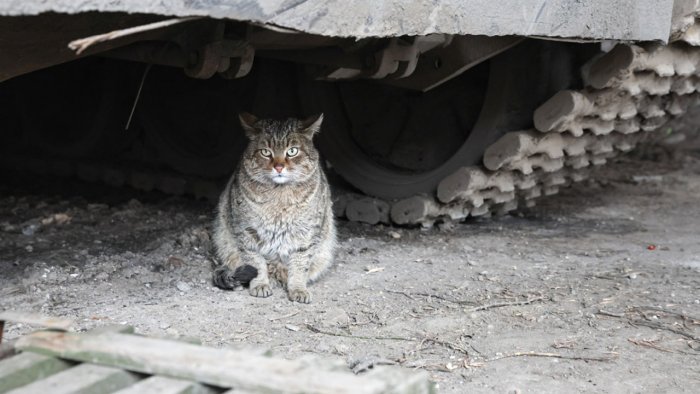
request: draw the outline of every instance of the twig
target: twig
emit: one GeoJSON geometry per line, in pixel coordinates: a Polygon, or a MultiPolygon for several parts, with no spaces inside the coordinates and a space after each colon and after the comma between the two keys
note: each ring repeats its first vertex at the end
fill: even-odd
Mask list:
{"type": "Polygon", "coordinates": [[[672,311],[662,308],[650,306],[638,306],[630,308],[631,310],[640,312],[645,310],[648,311],[654,311],[672,315],[679,317],[684,320],[688,320],[696,324],[700,323],[700,318],[695,317],[672,311]]]}
{"type": "Polygon", "coordinates": [[[536,302],[544,300],[544,297],[536,297],[530,299],[514,302],[508,302],[489,304],[476,307],[470,309],[466,312],[473,312],[490,309],[508,306],[514,306],[527,305],[536,302]]]}
{"type": "Polygon", "coordinates": [[[605,362],[614,360],[618,354],[612,354],[615,356],[603,357],[597,357],[575,356],[570,356],[554,353],[548,353],[529,351],[531,352],[518,352],[512,353],[497,357],[486,360],[489,361],[494,361],[503,359],[507,358],[520,357],[544,357],[564,359],[574,360],[591,361],[598,361],[605,362]]]}
{"type": "Polygon", "coordinates": [[[269,319],[269,321],[274,321],[283,319],[295,316],[296,315],[300,312],[298,311],[285,315],[272,318],[269,319]]]}
{"type": "Polygon", "coordinates": [[[650,321],[639,320],[631,321],[630,319],[630,324],[635,325],[645,326],[651,328],[664,330],[669,331],[688,338],[692,340],[700,342],[700,338],[686,332],[672,328],[662,324],[650,321]]]}
{"type": "Polygon", "coordinates": [[[389,293],[404,295],[406,297],[414,301],[416,301],[416,299],[414,297],[407,293],[402,291],[398,291],[385,289],[386,292],[389,293]]]}
{"type": "Polygon", "coordinates": [[[613,317],[620,318],[624,317],[624,313],[619,313],[606,311],[601,309],[596,313],[601,315],[613,317]]]}
{"type": "Polygon", "coordinates": [[[388,340],[411,341],[415,341],[417,340],[412,338],[398,337],[386,337],[380,336],[374,337],[366,336],[362,336],[325,331],[313,326],[313,325],[307,323],[306,326],[311,332],[327,335],[352,338],[370,340],[388,340]]]}
{"type": "Polygon", "coordinates": [[[483,356],[483,353],[477,349],[470,343],[469,345],[471,349],[475,351],[478,354],[483,356]]]}
{"type": "Polygon", "coordinates": [[[148,63],[146,66],[142,75],[138,89],[125,127],[125,130],[128,130],[130,126],[135,110],[139,101],[142,90],[147,76],[152,64],[148,63]]]}
{"type": "Polygon", "coordinates": [[[423,296],[429,298],[434,298],[442,300],[453,303],[460,304],[461,302],[459,301],[451,300],[447,298],[435,294],[423,293],[413,293],[416,295],[423,296]]]}
{"type": "Polygon", "coordinates": [[[434,294],[424,293],[408,293],[401,291],[385,289],[386,292],[391,293],[403,295],[412,300],[416,300],[414,296],[421,296],[429,298],[434,298],[453,303],[457,304],[461,304],[461,301],[452,300],[442,296],[434,294]]]}
{"type": "Polygon", "coordinates": [[[432,342],[432,343],[440,345],[461,353],[467,356],[469,356],[469,354],[468,350],[462,347],[450,342],[440,340],[436,338],[432,338],[426,336],[423,341],[432,342]]]}
{"type": "MultiPolygon", "coordinates": [[[[372,340],[388,340],[407,341],[414,342],[418,340],[417,338],[395,337],[373,336],[363,336],[333,332],[322,330],[310,324],[306,324],[306,326],[311,332],[327,335],[359,339],[372,340]]],[[[466,349],[453,343],[425,336],[425,337],[421,339],[421,344],[424,342],[430,342],[462,353],[468,356],[469,354],[466,349]]]]}
{"type": "Polygon", "coordinates": [[[652,348],[661,351],[669,353],[674,353],[674,351],[666,348],[661,347],[655,344],[653,341],[649,340],[628,338],[629,342],[639,346],[642,346],[652,348]]]}

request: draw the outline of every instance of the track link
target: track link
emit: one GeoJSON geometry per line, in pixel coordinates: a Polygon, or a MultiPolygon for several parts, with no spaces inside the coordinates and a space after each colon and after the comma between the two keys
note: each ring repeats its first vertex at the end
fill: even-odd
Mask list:
{"type": "Polygon", "coordinates": [[[700,49],[688,46],[687,42],[668,45],[618,45],[609,52],[592,60],[582,68],[585,89],[560,91],[539,107],[534,114],[535,129],[509,132],[485,150],[482,166],[463,167],[441,181],[435,195],[422,195],[391,202],[380,201],[367,197],[339,196],[336,213],[351,220],[374,224],[391,222],[401,225],[419,225],[429,227],[439,220],[460,221],[470,217],[507,213],[521,206],[532,206],[536,198],[557,193],[560,188],[588,178],[592,167],[601,165],[614,156],[631,150],[649,133],[657,130],[669,120],[685,113],[688,107],[700,102],[700,49]]]}

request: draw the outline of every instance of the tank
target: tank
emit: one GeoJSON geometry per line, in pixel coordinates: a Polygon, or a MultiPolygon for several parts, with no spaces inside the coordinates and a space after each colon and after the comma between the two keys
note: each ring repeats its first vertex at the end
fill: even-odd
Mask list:
{"type": "Polygon", "coordinates": [[[124,0],[51,1],[25,0],[0,3],[0,165],[18,170],[76,177],[86,180],[214,199],[234,167],[246,143],[237,116],[243,110],[261,117],[287,117],[324,113],[324,126],[316,141],[329,169],[342,179],[334,197],[335,215],[359,222],[430,226],[439,222],[510,212],[589,176],[591,169],[632,148],[699,100],[700,29],[696,23],[698,1],[648,0],[540,1],[439,0],[430,2],[376,1],[335,2],[324,0],[214,0],[159,2],[124,0]]]}

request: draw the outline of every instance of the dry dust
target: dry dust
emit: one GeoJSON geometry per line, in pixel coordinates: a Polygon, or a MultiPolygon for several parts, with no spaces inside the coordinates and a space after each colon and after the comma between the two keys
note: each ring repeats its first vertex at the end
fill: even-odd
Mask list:
{"type": "MultiPolygon", "coordinates": [[[[695,392],[700,382],[700,157],[689,152],[668,162],[624,158],[604,171],[595,182],[586,182],[540,202],[536,208],[511,216],[471,221],[449,229],[431,230],[373,227],[344,222],[339,224],[341,241],[335,265],[329,274],[311,288],[315,300],[309,305],[290,303],[281,288],[265,300],[211,286],[208,230],[213,206],[189,200],[35,177],[7,175],[0,186],[0,309],[24,310],[72,318],[80,331],[115,323],[134,325],[138,333],[154,336],[196,337],[209,347],[257,346],[291,359],[309,352],[343,357],[361,369],[379,361],[428,370],[442,392],[695,392]]],[[[10,323],[5,337],[11,340],[31,331],[29,327],[10,323]]]]}

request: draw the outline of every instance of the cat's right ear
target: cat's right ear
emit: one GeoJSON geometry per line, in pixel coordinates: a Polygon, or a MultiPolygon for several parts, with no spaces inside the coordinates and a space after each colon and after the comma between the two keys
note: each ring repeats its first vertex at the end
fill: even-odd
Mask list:
{"type": "Polygon", "coordinates": [[[243,112],[239,114],[239,119],[246,136],[250,139],[252,139],[260,133],[260,129],[256,128],[255,124],[259,119],[255,116],[247,112],[243,112]]]}

